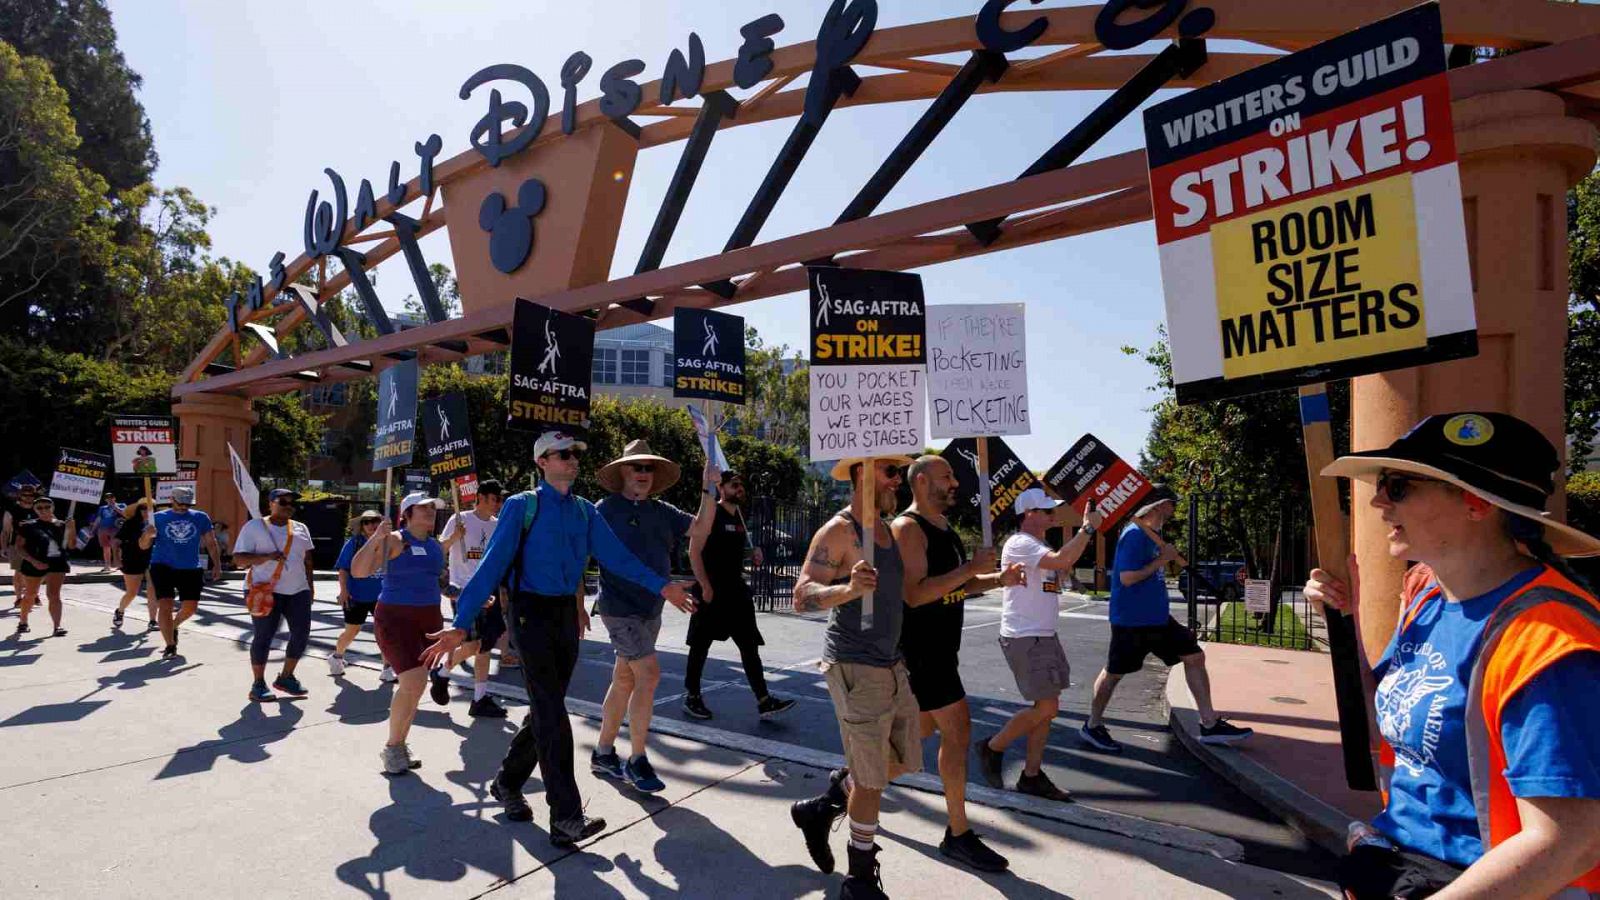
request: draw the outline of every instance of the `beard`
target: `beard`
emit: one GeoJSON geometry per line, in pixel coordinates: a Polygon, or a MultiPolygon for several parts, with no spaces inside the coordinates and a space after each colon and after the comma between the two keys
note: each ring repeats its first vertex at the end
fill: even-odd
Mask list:
{"type": "Polygon", "coordinates": [[[888,515],[894,513],[897,506],[897,501],[896,492],[891,489],[886,489],[877,491],[877,506],[879,514],[888,515]]]}

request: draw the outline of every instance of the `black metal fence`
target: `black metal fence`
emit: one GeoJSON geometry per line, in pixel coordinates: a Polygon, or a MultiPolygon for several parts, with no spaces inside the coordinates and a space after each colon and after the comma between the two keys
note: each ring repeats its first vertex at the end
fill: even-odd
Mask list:
{"type": "Polygon", "coordinates": [[[813,535],[841,506],[837,504],[812,504],[779,501],[756,496],[746,505],[746,524],[752,544],[763,551],[762,566],[750,566],[749,579],[756,608],[761,612],[792,609],[792,591],[813,535]]]}
{"type": "Polygon", "coordinates": [[[1313,649],[1326,638],[1320,616],[1301,589],[1315,560],[1310,517],[1305,506],[1289,505],[1273,509],[1232,509],[1219,494],[1196,491],[1188,499],[1181,524],[1190,565],[1179,575],[1178,586],[1187,601],[1189,624],[1201,640],[1303,650],[1313,649]],[[1250,581],[1267,581],[1266,596],[1250,596],[1247,586],[1250,581]]]}

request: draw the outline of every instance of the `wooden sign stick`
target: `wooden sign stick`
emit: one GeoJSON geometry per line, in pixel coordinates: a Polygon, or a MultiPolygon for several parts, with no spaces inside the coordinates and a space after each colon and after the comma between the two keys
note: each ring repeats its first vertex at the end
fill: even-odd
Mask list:
{"type": "MultiPolygon", "coordinates": [[[[1374,719],[1369,708],[1369,693],[1365,682],[1355,617],[1324,606],[1322,610],[1327,628],[1346,779],[1351,790],[1376,790],[1369,725],[1374,719]]],[[[1340,508],[1336,480],[1320,476],[1323,469],[1332,462],[1331,417],[1325,383],[1299,387],[1300,409],[1319,567],[1348,583],[1349,536],[1346,517],[1340,508]]]]}
{"type": "MultiPolygon", "coordinates": [[[[862,500],[862,508],[860,518],[862,534],[862,558],[870,566],[874,566],[875,550],[875,539],[874,528],[878,515],[875,493],[875,461],[869,458],[863,461],[858,490],[862,500]]],[[[874,592],[869,591],[861,597],[861,630],[866,631],[872,629],[874,617],[874,592]]]]}

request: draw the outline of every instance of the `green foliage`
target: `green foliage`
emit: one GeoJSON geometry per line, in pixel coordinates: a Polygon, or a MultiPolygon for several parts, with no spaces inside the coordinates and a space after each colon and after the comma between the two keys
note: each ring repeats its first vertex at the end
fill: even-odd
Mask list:
{"type": "Polygon", "coordinates": [[[306,410],[297,392],[257,398],[252,406],[259,417],[259,423],[252,429],[250,459],[252,475],[257,478],[273,478],[281,481],[298,483],[303,481],[311,452],[318,447],[326,417],[306,410]]]}
{"type": "Polygon", "coordinates": [[[809,377],[805,363],[794,364],[799,355],[786,345],[767,346],[753,327],[746,327],[746,362],[745,371],[748,395],[747,404],[738,414],[738,431],[779,445],[805,450],[809,441],[809,377]],[[784,372],[788,360],[790,371],[784,372]]]}
{"type": "Polygon", "coordinates": [[[1566,482],[1567,520],[1569,524],[1587,533],[1594,534],[1600,533],[1600,472],[1585,471],[1571,475],[1566,482]]]}
{"type": "MultiPolygon", "coordinates": [[[[445,313],[452,318],[461,315],[460,293],[457,281],[449,267],[442,263],[432,263],[427,267],[445,313]]],[[[406,314],[426,320],[427,314],[419,296],[410,292],[402,301],[403,310],[406,314]]]]}
{"type": "Polygon", "coordinates": [[[116,43],[116,32],[104,0],[0,0],[0,40],[14,45],[21,54],[48,60],[57,82],[65,89],[83,141],[76,154],[79,161],[104,179],[116,193],[147,181],[157,164],[149,120],[135,95],[143,79],[129,68],[116,43]]]}
{"type": "Polygon", "coordinates": [[[808,471],[802,458],[791,448],[744,436],[730,436],[722,440],[724,452],[731,466],[742,475],[749,498],[769,498],[776,501],[791,502],[799,499],[808,471]]]}
{"type": "Polygon", "coordinates": [[[1564,375],[1566,406],[1566,434],[1571,447],[1569,466],[1574,473],[1583,471],[1595,447],[1595,437],[1600,428],[1600,175],[1591,173],[1569,192],[1567,200],[1570,265],[1568,338],[1564,375]]]}
{"type": "Polygon", "coordinates": [[[1263,630],[1257,623],[1257,616],[1247,611],[1243,603],[1225,603],[1221,610],[1214,640],[1224,643],[1278,647],[1294,649],[1311,649],[1311,639],[1303,621],[1293,610],[1289,603],[1280,603],[1270,632],[1263,630]]]}

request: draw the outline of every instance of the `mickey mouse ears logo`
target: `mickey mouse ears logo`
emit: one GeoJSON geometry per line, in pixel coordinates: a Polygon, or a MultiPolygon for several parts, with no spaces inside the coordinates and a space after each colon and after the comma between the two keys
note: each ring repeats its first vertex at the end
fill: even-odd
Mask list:
{"type": "Polygon", "coordinates": [[[505,274],[511,274],[523,266],[532,250],[535,237],[533,220],[546,207],[547,191],[543,182],[535,178],[530,178],[522,183],[517,192],[517,206],[507,209],[506,198],[498,192],[491,192],[483,200],[479,214],[479,226],[490,235],[490,258],[496,269],[505,274]]]}
{"type": "Polygon", "coordinates": [[[1473,414],[1464,414],[1449,418],[1444,425],[1444,435],[1448,441],[1457,445],[1470,447],[1482,445],[1492,438],[1494,431],[1494,426],[1486,417],[1473,414]]]}

